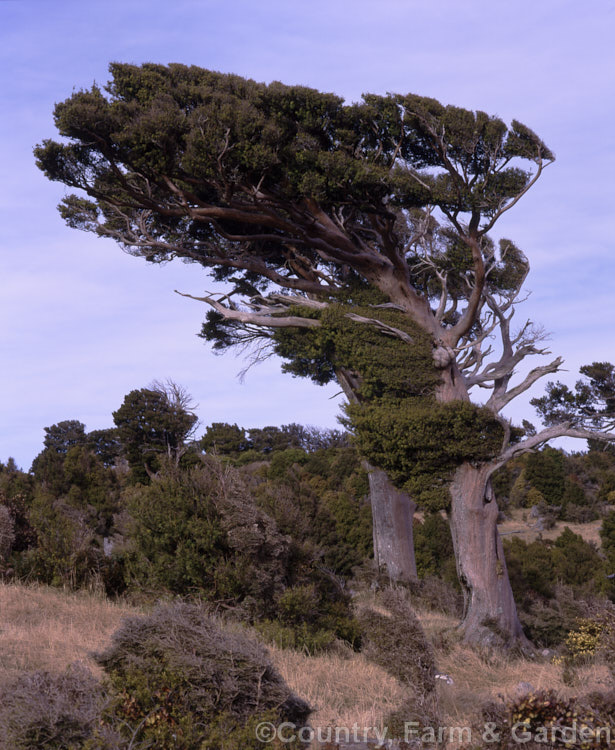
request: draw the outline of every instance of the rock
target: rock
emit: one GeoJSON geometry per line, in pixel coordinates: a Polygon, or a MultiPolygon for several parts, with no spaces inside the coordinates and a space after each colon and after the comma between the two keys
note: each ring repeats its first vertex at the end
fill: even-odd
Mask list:
{"type": "Polygon", "coordinates": [[[522,681],[516,686],[515,690],[517,695],[521,696],[525,695],[534,691],[534,687],[531,683],[522,681]]]}

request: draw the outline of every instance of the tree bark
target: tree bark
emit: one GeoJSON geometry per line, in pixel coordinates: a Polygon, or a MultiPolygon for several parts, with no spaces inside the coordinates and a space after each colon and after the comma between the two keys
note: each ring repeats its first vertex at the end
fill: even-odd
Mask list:
{"type": "Polygon", "coordinates": [[[372,510],[374,558],[378,570],[386,573],[391,581],[405,581],[416,580],[417,576],[413,535],[413,518],[416,506],[408,494],[395,488],[385,472],[366,463],[369,480],[371,506],[372,510]]]}
{"type": "Polygon", "coordinates": [[[456,559],[458,576],[464,593],[464,613],[460,628],[464,641],[476,645],[505,649],[519,648],[530,651],[532,647],[525,637],[518,617],[504,557],[502,543],[497,528],[498,508],[489,479],[489,468],[485,466],[477,468],[469,464],[464,464],[456,471],[450,487],[451,497],[451,529],[456,559]]]}

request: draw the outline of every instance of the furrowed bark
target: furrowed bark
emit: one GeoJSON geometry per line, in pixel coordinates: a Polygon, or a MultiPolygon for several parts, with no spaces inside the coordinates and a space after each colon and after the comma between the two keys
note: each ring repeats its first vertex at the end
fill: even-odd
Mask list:
{"type": "Polygon", "coordinates": [[[531,646],[525,637],[519,620],[509,579],[500,536],[497,529],[498,509],[488,476],[487,467],[477,468],[468,464],[464,464],[457,469],[450,487],[451,499],[451,530],[457,566],[457,572],[464,596],[464,614],[459,628],[465,642],[484,647],[530,650],[531,646]]]}

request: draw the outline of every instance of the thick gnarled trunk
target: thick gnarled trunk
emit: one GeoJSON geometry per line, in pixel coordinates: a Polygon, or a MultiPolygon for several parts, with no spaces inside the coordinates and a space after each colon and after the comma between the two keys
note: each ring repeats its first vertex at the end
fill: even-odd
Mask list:
{"type": "Polygon", "coordinates": [[[489,474],[486,467],[480,468],[465,464],[457,469],[450,487],[451,497],[451,528],[459,578],[464,594],[464,614],[460,629],[466,642],[487,647],[529,649],[530,645],[524,635],[518,616],[508,576],[501,539],[497,529],[498,507],[488,478],[489,474]]]}
{"type": "Polygon", "coordinates": [[[418,578],[414,551],[413,528],[413,518],[416,506],[408,494],[395,488],[385,472],[369,465],[365,466],[368,471],[373,527],[374,557],[378,570],[386,573],[391,581],[410,581],[418,578]]]}

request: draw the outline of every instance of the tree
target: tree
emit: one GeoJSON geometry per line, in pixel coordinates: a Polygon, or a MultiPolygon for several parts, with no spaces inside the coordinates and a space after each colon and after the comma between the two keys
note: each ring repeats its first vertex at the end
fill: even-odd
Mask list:
{"type": "Polygon", "coordinates": [[[228,336],[248,342],[284,328],[335,337],[338,330],[351,331],[356,342],[377,334],[380,341],[394,340],[397,362],[389,377],[381,362],[371,363],[368,346],[361,349],[361,368],[340,366],[338,374],[348,383],[351,424],[369,461],[430,502],[448,504],[458,572],[466,603],[462,631],[468,642],[515,644],[523,640],[496,525],[498,509],[489,478],[510,459],[559,435],[596,436],[565,421],[521,440],[499,411],[543,376],[559,370],[561,358],[534,369],[517,384],[511,382],[516,367],[528,356],[548,353],[538,346],[543,334],[528,321],[515,332],[510,326],[530,264],[511,240],[492,241],[489,234],[498,220],[526,194],[555,157],[535,133],[516,120],[509,126],[497,118],[414,95],[365,95],[360,103],[346,105],[339,97],[305,88],[262,84],[193,67],[111,64],[112,80],[104,92],[97,87],[76,93],[55,107],[55,121],[64,143],[47,140],[34,151],[45,175],[79,191],[63,199],[59,209],[70,226],[115,239],[126,251],[157,263],[180,257],[210,270],[213,279],[227,282],[227,293],[194,297],[211,306],[217,322],[229,322],[228,336]],[[482,408],[471,402],[471,393],[477,386],[490,392],[482,408]],[[487,342],[496,332],[500,343],[494,352],[487,342]]]}
{"type": "Polygon", "coordinates": [[[113,415],[118,435],[135,478],[145,480],[158,470],[160,456],[165,455],[177,465],[186,450],[186,442],[196,429],[197,417],[192,411],[192,402],[190,396],[179,386],[171,381],[166,385],[155,382],[150,387],[132,391],[126,396],[122,405],[113,415]]]}
{"type": "Polygon", "coordinates": [[[247,450],[249,446],[249,442],[246,435],[245,429],[239,427],[235,424],[231,425],[227,423],[215,422],[208,426],[204,435],[199,442],[200,447],[207,453],[212,453],[220,455],[237,455],[241,452],[247,450]]]}
{"type": "Polygon", "coordinates": [[[38,483],[44,483],[47,489],[54,495],[58,496],[68,491],[71,485],[67,481],[64,472],[64,461],[70,450],[75,447],[85,445],[86,441],[85,425],[77,420],[65,420],[44,428],[45,435],[44,440],[44,448],[34,459],[31,468],[31,472],[38,483]]]}

